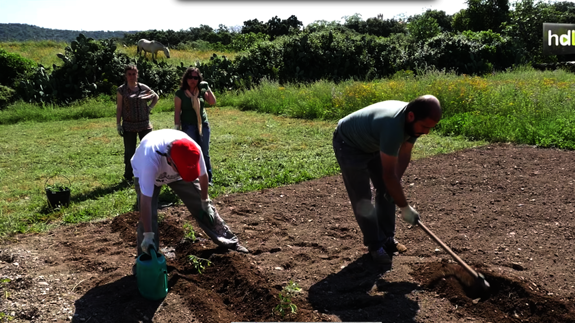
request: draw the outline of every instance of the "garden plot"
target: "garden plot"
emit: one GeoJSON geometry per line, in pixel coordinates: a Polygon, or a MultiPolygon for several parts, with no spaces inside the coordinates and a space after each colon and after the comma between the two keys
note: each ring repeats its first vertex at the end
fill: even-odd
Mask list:
{"type": "Polygon", "coordinates": [[[392,269],[376,266],[367,255],[340,175],[269,190],[218,197],[215,201],[221,215],[251,253],[247,255],[221,250],[197,230],[195,242],[184,238],[190,234],[183,226],[191,220],[188,211],[182,206],[162,209],[161,240],[168,262],[170,291],[164,301],[148,301],[138,295],[136,281],[130,271],[135,259],[135,230],[138,214],[133,211],[109,220],[64,227],[43,234],[18,236],[4,242],[0,250],[0,314],[15,321],[134,322],[196,322],[291,321],[450,322],[461,321],[486,322],[575,322],[574,219],[575,152],[506,145],[493,145],[414,161],[403,179],[408,199],[421,214],[423,222],[462,258],[487,278],[492,287],[488,294],[474,295],[455,274],[459,267],[421,229],[408,225],[398,218],[396,237],[410,249],[404,254],[394,256],[392,269]],[[297,313],[282,316],[277,306],[291,280],[302,288],[288,301],[297,307],[297,313]],[[201,268],[188,259],[190,255],[211,261],[201,268]]]}

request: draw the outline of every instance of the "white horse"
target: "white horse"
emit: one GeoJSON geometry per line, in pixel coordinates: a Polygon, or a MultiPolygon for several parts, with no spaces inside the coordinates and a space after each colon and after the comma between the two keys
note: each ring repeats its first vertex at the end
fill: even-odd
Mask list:
{"type": "Polygon", "coordinates": [[[141,39],[138,41],[137,48],[137,55],[140,55],[140,52],[143,51],[145,57],[147,53],[148,52],[152,53],[152,60],[155,60],[158,50],[162,50],[167,58],[170,58],[170,53],[168,48],[159,42],[153,40],[151,41],[145,39],[141,39]]]}

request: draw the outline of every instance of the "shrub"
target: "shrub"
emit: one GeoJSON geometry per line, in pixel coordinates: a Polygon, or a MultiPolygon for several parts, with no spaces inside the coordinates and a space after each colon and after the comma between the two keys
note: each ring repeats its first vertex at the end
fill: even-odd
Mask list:
{"type": "Polygon", "coordinates": [[[13,89],[3,85],[0,85],[0,110],[5,108],[7,106],[14,101],[15,96],[15,92],[13,89]]]}
{"type": "Polygon", "coordinates": [[[14,87],[15,83],[20,79],[26,77],[33,70],[36,65],[36,63],[17,54],[13,53],[9,53],[3,49],[0,49],[0,85],[2,85],[10,87],[14,87]]]}
{"type": "Polygon", "coordinates": [[[502,70],[510,67],[519,61],[518,52],[513,43],[506,38],[501,37],[499,34],[488,31],[486,32],[466,32],[458,34],[443,33],[426,41],[422,47],[416,51],[412,62],[413,66],[432,66],[439,70],[444,69],[464,74],[481,74],[498,70],[502,70]]]}
{"type": "Polygon", "coordinates": [[[139,60],[129,57],[125,54],[116,51],[116,44],[111,40],[96,41],[81,34],[65,50],[65,54],[59,53],[58,57],[63,61],[63,66],[56,66],[52,72],[42,66],[35,68],[28,79],[20,81],[16,89],[19,96],[27,102],[44,103],[69,104],[75,101],[90,97],[97,97],[102,94],[115,96],[115,91],[119,85],[125,82],[124,73],[124,67],[129,64],[134,64],[138,67],[139,75],[139,81],[146,84],[160,94],[171,93],[176,89],[184,69],[183,65],[179,67],[170,65],[163,61],[157,62],[151,62],[145,59],[139,60]]]}

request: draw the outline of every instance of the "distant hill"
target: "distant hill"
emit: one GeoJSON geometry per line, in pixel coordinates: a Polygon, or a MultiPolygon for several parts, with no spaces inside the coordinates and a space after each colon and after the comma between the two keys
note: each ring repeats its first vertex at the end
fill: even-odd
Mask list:
{"type": "Polygon", "coordinates": [[[70,42],[76,39],[79,34],[81,33],[88,37],[98,40],[104,39],[115,38],[121,39],[126,34],[136,33],[138,31],[82,31],[64,30],[44,28],[26,24],[8,23],[0,23],[0,41],[28,41],[49,40],[70,42]]]}

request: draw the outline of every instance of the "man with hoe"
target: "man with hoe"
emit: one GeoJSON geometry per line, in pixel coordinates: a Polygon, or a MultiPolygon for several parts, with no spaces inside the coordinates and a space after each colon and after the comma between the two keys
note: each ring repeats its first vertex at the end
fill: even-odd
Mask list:
{"type": "Polygon", "coordinates": [[[164,129],[151,132],[144,137],[131,160],[134,176],[134,183],[138,198],[140,219],[137,230],[137,237],[138,257],[143,253],[149,253],[150,246],[157,251],[159,246],[158,219],[157,212],[159,195],[162,185],[166,184],[175,192],[198,222],[203,231],[218,245],[236,251],[247,253],[247,249],[240,244],[236,235],[232,232],[219,215],[208,196],[208,177],[201,149],[188,135],[181,131],[169,129],[164,129]]]}
{"type": "Polygon", "coordinates": [[[367,246],[371,256],[379,264],[391,264],[391,254],[397,251],[404,252],[408,249],[395,240],[395,204],[400,208],[403,219],[414,226],[419,218],[418,212],[408,204],[400,181],[410,161],[412,148],[418,137],[428,133],[441,119],[442,112],[439,100],[432,95],[423,95],[409,102],[391,100],[376,103],[350,114],[339,121],[333,137],[333,148],[339,164],[355,217],[363,234],[363,243],[367,246]],[[372,196],[370,180],[375,189],[375,207],[371,203],[372,196]]]}

